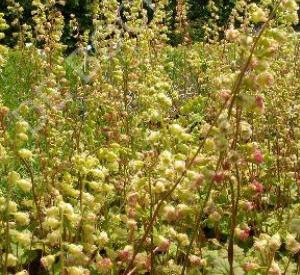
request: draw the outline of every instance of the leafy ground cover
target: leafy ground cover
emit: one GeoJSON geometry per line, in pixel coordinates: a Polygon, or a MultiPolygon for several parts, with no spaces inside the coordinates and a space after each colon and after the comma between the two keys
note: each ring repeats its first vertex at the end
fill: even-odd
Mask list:
{"type": "MultiPolygon", "coordinates": [[[[0,46],[1,75],[0,80],[1,101],[0,109],[0,274],[79,274],[300,274],[300,158],[299,35],[292,27],[298,23],[298,3],[293,0],[265,1],[255,4],[237,0],[226,28],[220,29],[208,21],[206,29],[207,42],[192,43],[186,29],[184,2],[179,0],[177,26],[185,41],[175,48],[168,44],[165,9],[166,1],[157,1],[153,20],[149,22],[139,0],[128,2],[128,20],[124,28],[119,25],[118,0],[96,3],[92,47],[84,36],[77,35],[78,49],[69,56],[65,56],[65,46],[61,41],[65,20],[55,6],[55,1],[42,2],[34,1],[35,9],[31,16],[37,26],[31,32],[24,25],[16,35],[20,41],[13,50],[0,46]]],[[[0,29],[9,28],[0,14],[0,29]]]]}

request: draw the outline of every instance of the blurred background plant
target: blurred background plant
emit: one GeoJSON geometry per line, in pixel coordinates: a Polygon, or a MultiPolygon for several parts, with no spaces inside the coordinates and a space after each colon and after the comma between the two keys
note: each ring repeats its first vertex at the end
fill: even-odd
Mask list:
{"type": "MultiPolygon", "coordinates": [[[[227,25],[229,17],[234,6],[237,0],[218,0],[214,1],[208,0],[185,0],[186,17],[188,24],[187,30],[193,42],[205,41],[207,22],[211,22],[210,26],[214,25],[221,28],[227,25]]],[[[64,18],[64,32],[62,38],[62,42],[68,46],[67,54],[71,52],[76,48],[77,39],[74,36],[74,30],[77,37],[94,31],[92,22],[95,17],[94,8],[96,1],[90,0],[62,0],[55,3],[57,8],[62,14],[64,18]],[[72,22],[77,21],[78,29],[75,31],[72,22]]],[[[5,31],[6,36],[4,39],[6,45],[12,46],[16,45],[17,40],[13,32],[17,32],[21,25],[27,25],[34,29],[34,22],[32,18],[32,13],[34,9],[34,3],[39,1],[23,0],[3,0],[0,4],[0,12],[5,14],[4,18],[9,24],[13,23],[13,27],[5,31]]],[[[169,30],[170,45],[177,45],[183,40],[183,35],[176,26],[178,23],[178,15],[180,12],[177,8],[180,0],[169,0],[166,9],[168,13],[167,23],[169,30]]],[[[150,21],[153,17],[155,0],[143,0],[143,7],[147,12],[147,16],[150,21]]],[[[120,8],[122,20],[126,21],[124,3],[120,8]]],[[[247,2],[252,3],[258,2],[254,0],[247,2]]],[[[120,0],[119,3],[123,2],[120,0]]]]}

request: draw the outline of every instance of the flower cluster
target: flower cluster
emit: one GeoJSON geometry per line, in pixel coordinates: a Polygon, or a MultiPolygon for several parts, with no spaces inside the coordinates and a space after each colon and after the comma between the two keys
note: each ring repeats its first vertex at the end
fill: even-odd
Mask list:
{"type": "MultiPolygon", "coordinates": [[[[22,96],[16,107],[5,93],[0,103],[0,274],[29,274],[32,269],[53,274],[295,274],[300,270],[299,260],[300,242],[299,197],[300,193],[299,150],[300,124],[299,81],[300,72],[298,35],[292,28],[297,22],[298,3],[294,0],[264,1],[250,4],[242,0],[237,1],[225,29],[213,24],[219,18],[213,1],[208,1],[214,18],[207,23],[207,42],[191,45],[189,40],[184,1],[178,1],[178,30],[184,33],[184,43],[175,48],[167,44],[165,6],[167,1],[154,1],[154,19],[149,22],[141,0],[123,1],[122,11],[118,0],[93,1],[91,14],[95,30],[93,34],[81,34],[73,14],[72,18],[73,38],[78,39],[78,50],[69,57],[64,56],[65,46],[61,40],[64,27],[64,17],[56,7],[65,1],[35,1],[32,16],[35,26],[32,31],[17,20],[19,42],[15,49],[8,49],[1,63],[2,51],[0,46],[0,65],[5,73],[11,68],[8,63],[19,58],[19,66],[14,73],[22,72],[25,61],[33,58],[37,72],[24,74],[31,93],[22,96]],[[93,52],[87,50],[88,40],[92,41],[93,52]]],[[[21,6],[12,1],[19,18],[23,11],[21,6]]],[[[0,13],[0,32],[7,27],[0,13]]]]}

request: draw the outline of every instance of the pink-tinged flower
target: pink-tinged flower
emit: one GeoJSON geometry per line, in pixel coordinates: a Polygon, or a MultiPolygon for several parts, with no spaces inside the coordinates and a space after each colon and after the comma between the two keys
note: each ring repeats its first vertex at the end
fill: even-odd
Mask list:
{"type": "Polygon", "coordinates": [[[198,189],[203,183],[205,178],[203,174],[198,174],[193,182],[192,186],[194,189],[198,189]]]}
{"type": "Polygon", "coordinates": [[[9,108],[8,108],[4,106],[0,108],[0,118],[3,119],[9,112],[9,108]]]}
{"type": "Polygon", "coordinates": [[[132,207],[136,206],[137,202],[138,196],[137,192],[129,194],[128,199],[128,204],[132,207]]]}
{"type": "Polygon", "coordinates": [[[255,209],[255,204],[252,202],[248,202],[247,201],[246,206],[247,211],[251,211],[251,210],[255,209]]]}
{"type": "Polygon", "coordinates": [[[252,58],[252,59],[249,65],[249,68],[253,69],[257,67],[259,65],[259,61],[256,59],[252,58]]]}
{"type": "Polygon", "coordinates": [[[256,96],[255,99],[255,104],[259,111],[263,112],[264,110],[264,100],[262,96],[256,96]]]}
{"type": "Polygon", "coordinates": [[[250,234],[249,230],[242,230],[242,231],[239,236],[239,239],[243,241],[244,241],[248,239],[250,234]]]}
{"type": "Polygon", "coordinates": [[[248,239],[250,235],[250,230],[248,229],[244,229],[236,228],[235,231],[235,235],[239,240],[244,241],[248,239]]]}
{"type": "Polygon", "coordinates": [[[262,193],[264,190],[264,188],[262,184],[256,180],[254,180],[251,184],[251,186],[250,184],[252,190],[258,193],[262,193]]]}
{"type": "Polygon", "coordinates": [[[151,244],[151,238],[149,237],[147,237],[144,242],[145,247],[146,246],[151,244]]]}
{"type": "Polygon", "coordinates": [[[159,244],[154,250],[154,252],[167,252],[169,250],[170,244],[170,240],[169,240],[165,238],[161,238],[160,242],[159,240],[159,244]]]}
{"type": "Polygon", "coordinates": [[[168,205],[164,207],[163,212],[164,219],[168,221],[169,222],[175,221],[177,219],[177,215],[175,207],[171,206],[172,205],[168,205]]]}
{"type": "Polygon", "coordinates": [[[136,216],[136,210],[134,208],[130,208],[128,212],[128,216],[130,219],[134,219],[136,216]]]}
{"type": "Polygon", "coordinates": [[[97,263],[97,265],[96,263],[98,269],[102,272],[106,272],[110,270],[113,266],[113,264],[110,258],[102,258],[104,259],[100,259],[97,263]]]}
{"type": "Polygon", "coordinates": [[[250,262],[248,262],[244,264],[243,267],[244,271],[249,272],[250,272],[257,268],[257,264],[250,262]]]}
{"type": "Polygon", "coordinates": [[[253,157],[256,163],[259,164],[263,163],[264,161],[264,157],[262,153],[259,149],[256,149],[253,155],[253,157]]]}
{"type": "Polygon", "coordinates": [[[195,255],[190,255],[189,258],[191,265],[196,266],[205,266],[206,264],[206,260],[199,257],[195,255]]]}
{"type": "Polygon", "coordinates": [[[231,95],[231,91],[229,90],[221,90],[219,93],[219,97],[221,100],[221,101],[225,102],[229,99],[231,95]]]}
{"type": "Polygon", "coordinates": [[[138,253],[136,256],[135,261],[134,260],[135,266],[139,269],[145,269],[149,271],[151,268],[151,258],[146,256],[146,255],[142,253],[138,253]]]}
{"type": "Polygon", "coordinates": [[[118,259],[123,262],[128,262],[132,256],[132,250],[129,248],[126,247],[118,253],[118,259]]]}
{"type": "Polygon", "coordinates": [[[215,172],[213,175],[213,181],[217,183],[220,183],[224,181],[225,177],[225,176],[223,172],[215,172]]]}
{"type": "Polygon", "coordinates": [[[226,39],[231,42],[235,41],[238,37],[239,33],[239,31],[235,29],[232,26],[230,29],[226,30],[225,35],[226,35],[226,39]]]}
{"type": "Polygon", "coordinates": [[[274,77],[273,74],[267,71],[263,71],[265,72],[260,73],[257,77],[256,79],[257,83],[260,87],[264,87],[273,85],[274,81],[274,77]]]}

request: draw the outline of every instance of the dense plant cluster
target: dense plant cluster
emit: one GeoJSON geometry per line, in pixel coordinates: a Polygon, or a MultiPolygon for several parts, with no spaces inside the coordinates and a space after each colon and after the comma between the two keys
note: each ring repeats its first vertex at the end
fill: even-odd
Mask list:
{"type": "MultiPolygon", "coordinates": [[[[73,36],[73,22],[75,18],[77,22],[77,35],[83,35],[94,31],[92,22],[95,15],[94,5],[102,1],[88,0],[64,0],[56,2],[56,8],[63,14],[65,23],[62,40],[68,47],[68,51],[74,50],[77,41],[73,36]]],[[[204,32],[203,26],[206,21],[218,16],[217,22],[219,26],[226,25],[228,17],[233,7],[236,0],[221,0],[213,1],[218,11],[211,9],[210,1],[206,0],[202,1],[196,0],[186,0],[187,18],[189,23],[188,28],[191,38],[195,41],[203,40],[204,32]]],[[[0,12],[3,12],[8,23],[13,23],[10,29],[6,29],[5,45],[14,46],[17,40],[14,34],[20,28],[18,23],[27,25],[34,28],[34,22],[32,19],[32,11],[34,11],[35,1],[29,0],[4,0],[0,2],[0,12]]],[[[177,4],[181,2],[177,0],[169,0],[165,8],[169,16],[166,22],[169,29],[170,44],[176,45],[182,41],[182,34],[176,28],[176,21],[177,17],[180,12],[177,8],[177,4]]],[[[155,10],[154,6],[156,1],[152,0],[143,0],[143,8],[147,13],[148,20],[152,20],[155,10]]],[[[126,23],[126,1],[119,0],[120,17],[126,23]]]]}
{"type": "MultiPolygon", "coordinates": [[[[212,0],[209,4],[215,15],[205,26],[206,43],[192,43],[188,29],[186,2],[177,1],[176,31],[183,33],[183,43],[174,48],[169,45],[167,21],[170,15],[166,10],[167,1],[156,1],[154,15],[150,22],[142,0],[126,1],[126,24],[119,21],[120,3],[116,0],[94,1],[93,8],[92,52],[89,35],[78,35],[78,22],[74,16],[71,24],[78,49],[68,57],[63,57],[66,46],[63,42],[64,16],[57,7],[63,2],[34,0],[32,13],[33,29],[17,20],[22,10],[15,1],[11,12],[17,16],[13,26],[18,43],[13,50],[0,45],[1,89],[0,120],[0,274],[79,274],[300,274],[300,162],[299,158],[300,120],[300,91],[299,36],[292,27],[298,23],[298,3],[294,0],[263,0],[256,4],[241,0],[236,2],[226,25],[221,28],[218,23],[218,8],[212,0]]],[[[10,26],[5,22],[4,14],[0,14],[0,39],[10,26]]]]}

